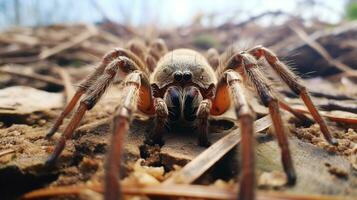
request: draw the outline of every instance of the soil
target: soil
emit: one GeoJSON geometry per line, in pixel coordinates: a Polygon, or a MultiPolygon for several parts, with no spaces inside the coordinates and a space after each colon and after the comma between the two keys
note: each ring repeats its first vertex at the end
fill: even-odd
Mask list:
{"type": "MultiPolygon", "coordinates": [[[[3,199],[12,199],[37,188],[79,184],[101,183],[103,175],[103,164],[110,134],[111,115],[116,104],[116,98],[120,92],[115,86],[111,89],[98,105],[86,115],[72,140],[67,141],[66,147],[54,168],[48,168],[44,166],[44,162],[60,137],[60,133],[56,133],[52,139],[48,140],[43,138],[61,109],[55,104],[49,104],[38,109],[31,114],[19,115],[13,112],[2,114],[2,118],[11,123],[3,123],[0,129],[0,151],[12,150],[0,156],[0,188],[3,199]],[[24,118],[20,120],[9,120],[20,118],[24,118]]],[[[357,133],[355,127],[344,124],[328,123],[334,137],[338,139],[339,147],[334,147],[326,143],[321,134],[318,125],[314,124],[307,126],[300,122],[289,114],[284,112],[284,119],[291,134],[289,138],[290,146],[298,176],[297,184],[292,187],[285,187],[285,176],[282,172],[280,160],[280,151],[271,129],[257,134],[257,163],[258,187],[262,190],[279,190],[290,193],[309,194],[321,194],[351,197],[357,194],[357,178],[356,174],[357,158],[357,133]]],[[[122,166],[122,173],[124,181],[144,184],[155,184],[163,181],[175,171],[186,164],[205,149],[196,145],[196,137],[190,133],[182,132],[165,135],[163,146],[150,146],[144,143],[145,135],[152,124],[152,120],[144,116],[137,114],[130,128],[130,132],[125,143],[125,161],[122,166]],[[146,171],[161,172],[154,176],[146,171]],[[139,170],[145,166],[149,166],[144,170],[139,170]]],[[[215,184],[219,180],[232,184],[236,182],[239,171],[239,149],[237,148],[228,154],[197,181],[198,184],[215,184]]],[[[211,119],[211,131],[210,138],[213,143],[236,127],[233,112],[228,112],[225,116],[215,119],[211,119]]],[[[77,199],[76,195],[67,197],[59,197],[54,199],[77,199]]],[[[14,86],[11,90],[24,90],[24,86],[14,86]]],[[[40,91],[46,95],[57,95],[61,98],[60,93],[51,93],[40,91]]],[[[30,103],[22,102],[23,106],[30,103]]]]}

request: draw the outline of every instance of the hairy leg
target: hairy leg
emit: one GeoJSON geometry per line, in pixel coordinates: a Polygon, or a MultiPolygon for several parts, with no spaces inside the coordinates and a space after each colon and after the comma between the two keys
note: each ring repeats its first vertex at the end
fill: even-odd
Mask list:
{"type": "Polygon", "coordinates": [[[148,53],[147,54],[145,60],[146,63],[151,72],[154,71],[155,67],[156,67],[157,63],[162,56],[167,53],[168,50],[164,40],[160,39],[156,39],[150,44],[148,53]]]}
{"type": "Polygon", "coordinates": [[[98,67],[95,71],[88,76],[85,80],[80,83],[79,87],[69,103],[68,104],[57,119],[53,126],[49,131],[45,137],[50,138],[58,129],[62,124],[64,119],[73,109],[74,108],[81,97],[81,96],[87,92],[88,88],[90,88],[104,72],[107,67],[112,61],[120,56],[124,56],[130,58],[136,63],[137,69],[145,68],[142,66],[144,66],[135,55],[124,49],[119,49],[119,48],[113,50],[105,55],[102,60],[98,67]]]}
{"type": "Polygon", "coordinates": [[[295,171],[291,157],[290,150],[289,150],[287,137],[284,130],[280,114],[279,107],[279,103],[277,99],[273,93],[268,80],[262,73],[259,69],[257,60],[251,55],[243,52],[234,55],[229,59],[227,63],[227,67],[236,71],[240,73],[247,80],[254,86],[262,102],[265,106],[269,108],[279,145],[282,151],[282,161],[285,172],[288,178],[288,184],[294,184],[296,181],[296,176],[295,171]]]}
{"type": "Polygon", "coordinates": [[[142,78],[140,73],[134,72],[125,77],[123,90],[121,94],[119,105],[116,109],[115,114],[113,120],[113,132],[109,149],[106,161],[105,170],[105,187],[104,187],[106,200],[113,200],[122,199],[119,181],[120,169],[123,147],[123,143],[129,128],[130,123],[132,119],[132,114],[137,108],[141,83],[142,78]]]}
{"type": "Polygon", "coordinates": [[[128,49],[133,53],[140,59],[142,60],[140,61],[144,61],[145,59],[145,55],[146,45],[140,40],[132,39],[134,40],[130,40],[127,45],[127,49],[128,49]]]}
{"type": "Polygon", "coordinates": [[[263,75],[260,71],[257,66],[251,66],[253,67],[246,68],[247,74],[249,78],[254,85],[264,105],[268,107],[270,113],[277,138],[279,146],[280,146],[282,154],[282,161],[284,170],[288,178],[288,184],[290,185],[295,184],[296,180],[296,175],[292,160],[291,155],[289,148],[288,141],[284,128],[280,113],[279,105],[279,101],[275,97],[270,88],[267,82],[268,81],[263,75]]]}
{"type": "Polygon", "coordinates": [[[54,151],[48,159],[46,163],[49,164],[53,164],[56,160],[63,150],[65,146],[66,140],[72,137],[74,130],[76,129],[84,115],[86,111],[91,109],[98,101],[113,80],[118,71],[124,66],[129,63],[133,63],[125,57],[120,57],[113,61],[108,66],[100,77],[96,81],[87,91],[86,95],[81,101],[80,105],[65,130],[56,146],[54,151]]]}
{"type": "Polygon", "coordinates": [[[269,110],[273,123],[277,137],[279,146],[280,146],[282,152],[281,156],[282,156],[283,167],[286,174],[287,174],[288,180],[288,184],[291,185],[295,184],[296,180],[296,175],[291,156],[290,152],[289,147],[288,141],[285,133],[284,128],[282,125],[283,123],[280,114],[279,105],[278,107],[278,102],[276,99],[272,99],[269,103],[269,110]]]}
{"type": "Polygon", "coordinates": [[[206,55],[205,55],[209,63],[214,70],[216,70],[218,67],[220,63],[220,57],[218,51],[214,48],[209,48],[211,49],[207,50],[206,55]]]}
{"type": "Polygon", "coordinates": [[[290,88],[294,92],[301,97],[301,98],[310,112],[316,122],[319,124],[321,132],[322,132],[325,138],[330,144],[337,145],[337,140],[332,137],[327,125],[325,121],[319,113],[314,105],[306,88],[302,83],[301,79],[297,76],[283,63],[282,63],[274,53],[268,49],[264,47],[259,46],[249,50],[249,53],[253,55],[257,59],[264,57],[269,64],[274,70],[283,80],[290,88]]]}
{"type": "Polygon", "coordinates": [[[47,131],[46,138],[49,138],[53,136],[61,125],[62,125],[64,119],[74,108],[81,97],[85,92],[85,89],[83,88],[79,88],[66,106],[57,119],[54,124],[48,132],[47,131]]]}
{"type": "Polygon", "coordinates": [[[253,124],[255,116],[246,98],[244,90],[243,82],[242,78],[238,73],[231,70],[225,71],[225,77],[226,81],[231,93],[231,96],[234,102],[235,110],[237,116],[240,124],[241,134],[241,150],[242,168],[240,185],[239,196],[238,195],[239,200],[248,200],[255,199],[255,162],[254,143],[254,139],[253,135],[254,131],[253,124]]]}

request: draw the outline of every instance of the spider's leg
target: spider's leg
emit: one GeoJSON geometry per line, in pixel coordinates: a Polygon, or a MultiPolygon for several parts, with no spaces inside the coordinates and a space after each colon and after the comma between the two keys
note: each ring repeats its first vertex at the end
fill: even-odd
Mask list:
{"type": "Polygon", "coordinates": [[[146,46],[143,42],[143,41],[135,39],[129,41],[126,48],[130,50],[133,53],[140,59],[143,61],[145,60],[145,52],[146,46]]]}
{"type": "Polygon", "coordinates": [[[73,109],[82,95],[85,93],[85,89],[83,88],[79,88],[69,102],[61,113],[59,117],[57,119],[54,124],[48,132],[47,131],[46,138],[49,138],[53,136],[56,132],[63,122],[64,119],[73,109]]]}
{"type": "Polygon", "coordinates": [[[91,73],[85,80],[80,83],[79,87],[74,95],[71,100],[62,112],[52,127],[49,131],[46,136],[48,138],[54,135],[54,134],[62,124],[64,119],[73,109],[83,94],[95,83],[97,79],[101,76],[108,65],[110,63],[116,58],[120,56],[125,56],[133,60],[140,66],[140,64],[141,64],[136,56],[124,49],[123,49],[117,48],[119,49],[115,49],[108,53],[104,56],[101,62],[96,70],[91,73]]]}
{"type": "Polygon", "coordinates": [[[151,94],[150,87],[145,87],[144,83],[144,76],[139,71],[128,74],[123,83],[124,87],[120,98],[119,105],[116,109],[113,120],[113,134],[111,139],[111,143],[109,148],[105,168],[105,200],[114,200],[121,199],[121,195],[120,185],[118,179],[119,178],[120,166],[123,148],[123,143],[126,135],[128,131],[132,116],[132,113],[138,108],[139,96],[142,101],[142,94],[140,94],[143,89],[147,90],[147,93],[151,94]]]}
{"type": "Polygon", "coordinates": [[[208,49],[205,56],[211,67],[215,70],[217,69],[220,63],[220,56],[218,52],[215,48],[212,48],[208,49]]]}
{"type": "Polygon", "coordinates": [[[106,67],[112,59],[113,60],[118,54],[118,52],[114,50],[114,51],[110,52],[104,56],[98,68],[94,71],[82,82],[74,95],[68,104],[57,119],[55,123],[49,131],[46,136],[48,138],[52,136],[56,132],[63,122],[64,119],[73,109],[82,95],[87,91],[88,87],[90,87],[91,83],[95,82],[100,75],[102,74],[106,67]]]}
{"type": "Polygon", "coordinates": [[[301,97],[311,114],[315,121],[319,124],[321,132],[322,132],[325,138],[330,144],[337,145],[337,140],[332,137],[327,125],[324,119],[322,118],[317,109],[314,105],[306,88],[302,83],[300,78],[293,73],[284,63],[282,63],[274,53],[268,49],[264,47],[258,46],[248,51],[259,60],[263,56],[269,64],[274,70],[283,80],[290,88],[294,92],[301,97]]]}
{"type": "Polygon", "coordinates": [[[199,135],[198,138],[198,144],[201,146],[210,146],[210,143],[208,139],[208,127],[209,129],[208,119],[212,105],[212,103],[210,99],[205,99],[201,101],[197,110],[197,117],[198,127],[197,125],[199,135]]]}
{"type": "Polygon", "coordinates": [[[245,80],[249,80],[254,86],[261,100],[266,107],[269,107],[269,109],[277,137],[279,145],[282,151],[282,161],[284,170],[288,178],[288,184],[290,185],[296,183],[296,176],[295,171],[291,157],[290,150],[289,150],[287,137],[285,134],[280,113],[279,106],[279,102],[272,92],[272,88],[268,85],[269,81],[262,73],[259,69],[257,60],[253,56],[249,54],[243,53],[237,53],[230,58],[227,62],[227,68],[232,69],[240,73],[243,78],[246,77],[245,80]]]}
{"type": "Polygon", "coordinates": [[[239,200],[255,199],[255,164],[254,143],[254,139],[253,132],[254,134],[253,124],[255,116],[246,98],[242,77],[236,72],[229,70],[225,72],[222,80],[228,87],[235,107],[235,111],[238,118],[240,124],[241,134],[241,150],[242,168],[240,185],[239,196],[239,200]]]}
{"type": "Polygon", "coordinates": [[[145,61],[148,67],[151,72],[154,71],[155,68],[157,63],[162,56],[167,53],[168,50],[165,42],[161,39],[156,39],[150,44],[148,52],[145,58],[145,61]]]}
{"type": "Polygon", "coordinates": [[[118,71],[122,68],[130,63],[134,65],[128,58],[124,57],[120,57],[115,60],[111,62],[100,77],[96,81],[87,91],[86,95],[81,101],[80,105],[65,130],[55,148],[55,149],[48,159],[46,163],[49,165],[53,164],[61,153],[65,145],[67,139],[71,138],[74,131],[79,124],[86,111],[91,109],[98,101],[113,80],[118,71]]]}
{"type": "Polygon", "coordinates": [[[155,39],[150,45],[149,50],[149,54],[150,54],[158,61],[163,55],[167,53],[168,50],[167,47],[166,43],[161,39],[155,39]]]}
{"type": "Polygon", "coordinates": [[[288,184],[290,185],[294,185],[296,181],[296,175],[291,156],[288,144],[288,140],[284,130],[283,123],[281,118],[280,113],[278,102],[279,101],[275,99],[271,99],[269,103],[269,110],[275,130],[280,148],[281,148],[282,154],[281,153],[282,159],[283,167],[288,179],[288,184]]]}
{"type": "Polygon", "coordinates": [[[268,84],[268,81],[263,75],[257,66],[258,65],[251,65],[253,66],[246,65],[246,69],[247,75],[251,81],[254,85],[260,98],[264,105],[268,107],[272,120],[275,130],[278,142],[282,152],[282,161],[284,170],[288,178],[288,184],[291,185],[296,182],[296,176],[288,144],[288,140],[284,130],[283,124],[280,113],[279,106],[279,102],[273,94],[271,89],[268,84]]]}

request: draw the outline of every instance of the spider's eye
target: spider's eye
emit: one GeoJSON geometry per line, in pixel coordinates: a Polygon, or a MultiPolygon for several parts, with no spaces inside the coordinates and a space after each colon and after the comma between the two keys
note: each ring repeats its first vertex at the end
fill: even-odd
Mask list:
{"type": "Polygon", "coordinates": [[[192,73],[188,71],[187,71],[183,73],[183,79],[186,83],[186,81],[190,81],[192,78],[192,73]]]}
{"type": "Polygon", "coordinates": [[[180,82],[181,81],[183,76],[182,72],[178,71],[174,73],[174,77],[175,81],[180,82]]]}

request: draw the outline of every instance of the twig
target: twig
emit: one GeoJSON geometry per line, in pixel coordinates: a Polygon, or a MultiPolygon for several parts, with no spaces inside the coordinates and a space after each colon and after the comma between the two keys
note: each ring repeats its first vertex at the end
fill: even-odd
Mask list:
{"type": "Polygon", "coordinates": [[[0,151],[0,157],[14,152],[16,151],[13,149],[5,149],[7,150],[0,151]]]}
{"type": "Polygon", "coordinates": [[[105,118],[103,119],[97,120],[91,123],[86,124],[79,127],[76,131],[77,132],[86,132],[95,128],[96,127],[106,124],[111,122],[111,118],[105,118]]]}
{"type": "Polygon", "coordinates": [[[54,68],[57,73],[58,73],[61,78],[62,79],[65,91],[66,99],[66,103],[69,103],[71,99],[74,95],[75,94],[75,90],[72,84],[70,76],[66,70],[58,66],[57,66],[54,68]]]}
{"type": "MultiPolygon", "coordinates": [[[[163,185],[142,187],[138,187],[130,185],[121,189],[125,195],[145,195],[157,197],[182,197],[204,199],[226,200],[231,199],[235,199],[237,191],[232,189],[224,189],[210,186],[196,185],[163,185]]],[[[26,194],[21,198],[24,200],[46,198],[58,196],[63,195],[71,195],[80,194],[83,190],[88,189],[98,192],[102,193],[103,189],[101,185],[95,185],[89,186],[82,185],[78,186],[64,186],[42,189],[36,190],[26,194]]],[[[317,195],[300,195],[290,194],[279,192],[258,192],[257,196],[257,200],[327,200],[340,200],[342,198],[317,195]]]]}
{"type": "Polygon", "coordinates": [[[36,56],[23,56],[19,57],[15,57],[5,58],[1,58],[0,63],[4,64],[9,63],[26,63],[35,62],[39,60],[40,59],[36,56]]]}
{"type": "Polygon", "coordinates": [[[295,32],[300,38],[302,40],[308,45],[322,56],[326,61],[332,65],[333,65],[342,71],[353,75],[353,76],[357,76],[357,71],[356,71],[340,61],[333,58],[327,51],[324,47],[323,47],[317,42],[307,35],[307,33],[302,29],[301,28],[294,25],[289,25],[289,28],[295,32]]]}
{"type": "MultiPolygon", "coordinates": [[[[327,114],[323,113],[321,113],[322,116],[327,118],[331,120],[332,121],[344,123],[349,124],[357,124],[357,118],[351,118],[341,117],[334,115],[327,114]]],[[[311,115],[311,114],[308,110],[297,108],[293,108],[298,112],[303,113],[311,115]]]]}
{"type": "Polygon", "coordinates": [[[35,73],[30,74],[22,73],[8,69],[2,68],[0,68],[0,73],[5,73],[11,75],[13,75],[30,79],[32,79],[40,81],[45,82],[58,86],[62,87],[64,86],[62,82],[62,81],[59,80],[49,76],[37,74],[35,73]]]}
{"type": "MultiPolygon", "coordinates": [[[[252,16],[246,20],[243,21],[236,24],[234,24],[230,27],[239,28],[244,27],[246,25],[259,19],[261,19],[267,16],[273,16],[275,17],[284,15],[285,16],[292,17],[289,13],[281,11],[269,11],[253,16],[252,16]]],[[[230,25],[226,23],[217,27],[217,29],[225,29],[226,31],[226,27],[230,25]]]]}
{"type": "MultiPolygon", "coordinates": [[[[178,172],[163,182],[163,184],[184,183],[188,184],[193,182],[209,169],[235,146],[240,142],[240,133],[238,128],[216,142],[199,155],[186,165],[178,172]]],[[[271,125],[271,121],[269,116],[265,116],[254,123],[255,127],[255,131],[258,132],[263,130],[267,128],[271,125]]]]}
{"type": "Polygon", "coordinates": [[[65,50],[73,47],[79,44],[93,36],[97,34],[98,31],[97,30],[94,26],[88,26],[87,29],[87,31],[75,37],[71,40],[67,42],[63,43],[60,44],[52,48],[44,50],[39,54],[38,58],[42,60],[54,55],[65,50]]]}
{"type": "Polygon", "coordinates": [[[123,43],[117,36],[109,32],[104,30],[100,30],[100,34],[99,36],[108,41],[118,45],[123,43]]]}

